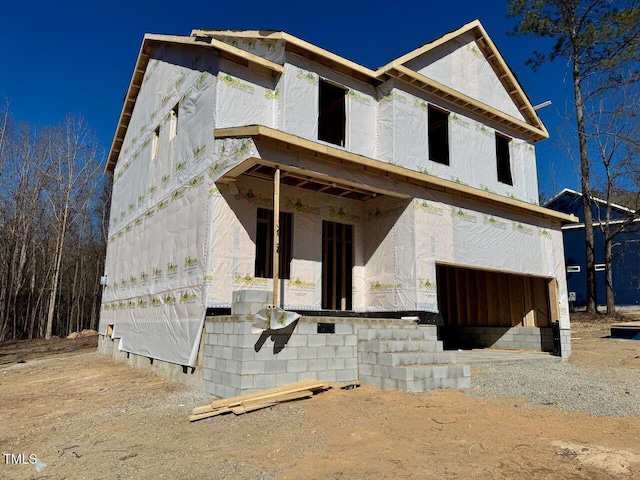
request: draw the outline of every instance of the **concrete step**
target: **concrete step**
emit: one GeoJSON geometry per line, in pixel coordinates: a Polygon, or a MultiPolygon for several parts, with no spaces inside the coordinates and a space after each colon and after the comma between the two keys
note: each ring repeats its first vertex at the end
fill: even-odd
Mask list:
{"type": "Polygon", "coordinates": [[[437,327],[433,325],[416,326],[391,329],[361,329],[358,333],[358,350],[359,378],[362,383],[384,389],[393,388],[414,392],[420,392],[440,388],[470,388],[470,367],[466,365],[456,365],[456,351],[443,351],[443,343],[437,339],[437,327]]]}
{"type": "Polygon", "coordinates": [[[392,366],[405,366],[403,367],[412,366],[434,365],[449,364],[455,364],[456,360],[455,352],[451,351],[444,352],[429,352],[393,353],[381,353],[377,354],[377,364],[392,366]]]}
{"type": "Polygon", "coordinates": [[[417,325],[412,328],[382,329],[360,329],[358,332],[358,341],[379,340],[404,340],[408,341],[419,340],[437,340],[437,327],[434,325],[417,325]]]}
{"type": "Polygon", "coordinates": [[[395,367],[376,365],[370,370],[366,369],[358,375],[362,383],[383,389],[394,388],[412,392],[422,392],[439,388],[467,388],[471,387],[470,369],[469,365],[440,365],[405,367],[395,367]]]}
{"type": "Polygon", "coordinates": [[[432,390],[445,388],[456,389],[471,388],[471,377],[458,377],[456,378],[439,378],[419,380],[409,381],[407,382],[406,391],[411,392],[423,392],[432,390]]]}
{"type": "Polygon", "coordinates": [[[443,345],[441,341],[433,340],[385,340],[373,339],[375,340],[361,341],[358,344],[358,350],[362,352],[385,353],[397,353],[420,352],[443,352],[443,345]]]}

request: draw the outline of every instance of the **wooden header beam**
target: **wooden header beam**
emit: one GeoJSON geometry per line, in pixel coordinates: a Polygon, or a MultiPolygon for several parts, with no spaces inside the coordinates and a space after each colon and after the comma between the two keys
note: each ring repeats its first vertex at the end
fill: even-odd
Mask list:
{"type": "MultiPolygon", "coordinates": [[[[463,185],[447,180],[342,150],[305,139],[267,127],[257,125],[253,126],[219,129],[214,130],[214,138],[237,138],[250,137],[256,140],[268,142],[290,150],[296,150],[300,152],[339,163],[378,175],[393,178],[400,182],[419,186],[431,190],[445,192],[456,196],[475,200],[510,210],[543,218],[575,223],[579,220],[573,215],[562,213],[522,201],[502,196],[476,188],[463,185]]],[[[382,193],[388,194],[403,195],[398,192],[385,192],[383,189],[382,193]]],[[[263,159],[253,159],[254,163],[264,163],[263,159]]],[[[409,198],[405,193],[404,198],[409,198]]],[[[243,171],[250,167],[244,167],[243,171]]]]}

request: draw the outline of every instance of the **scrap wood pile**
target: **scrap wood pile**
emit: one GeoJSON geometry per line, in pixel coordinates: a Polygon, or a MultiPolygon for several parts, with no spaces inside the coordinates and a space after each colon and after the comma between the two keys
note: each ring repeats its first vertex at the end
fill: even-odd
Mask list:
{"type": "Polygon", "coordinates": [[[316,380],[309,380],[285,386],[273,388],[259,392],[225,399],[217,400],[208,405],[195,408],[189,418],[191,422],[202,419],[232,412],[237,415],[264,408],[281,403],[310,397],[319,392],[327,390],[332,387],[329,383],[316,380]]]}

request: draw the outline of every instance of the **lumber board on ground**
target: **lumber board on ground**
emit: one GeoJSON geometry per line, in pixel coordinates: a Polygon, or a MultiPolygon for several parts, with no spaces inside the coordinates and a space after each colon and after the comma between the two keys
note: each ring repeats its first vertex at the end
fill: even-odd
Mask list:
{"type": "Polygon", "coordinates": [[[313,396],[313,391],[309,390],[304,390],[288,393],[283,393],[273,397],[265,398],[260,398],[250,401],[246,401],[241,404],[243,406],[247,409],[251,409],[262,404],[267,404],[275,402],[282,403],[290,401],[313,396]]]}
{"type": "Polygon", "coordinates": [[[298,392],[294,392],[287,394],[282,394],[272,398],[262,399],[258,399],[251,401],[244,402],[239,406],[232,409],[233,413],[238,414],[245,413],[275,405],[279,403],[283,403],[304,398],[308,398],[313,396],[313,392],[309,390],[305,390],[298,392]]]}
{"type": "Polygon", "coordinates": [[[198,414],[193,414],[189,416],[189,421],[193,422],[194,421],[215,416],[231,412],[233,410],[230,408],[225,407],[216,410],[198,414]]]}
{"type": "Polygon", "coordinates": [[[304,390],[318,390],[328,388],[328,383],[312,379],[280,387],[277,387],[249,394],[217,400],[208,405],[200,407],[194,408],[192,414],[199,414],[209,412],[219,408],[237,405],[244,401],[261,398],[280,393],[304,390]]]}
{"type": "Polygon", "coordinates": [[[315,380],[309,380],[281,387],[278,387],[250,394],[215,401],[211,404],[195,408],[189,418],[190,422],[226,413],[232,412],[236,414],[240,414],[274,405],[278,403],[304,398],[312,396],[315,391],[324,390],[331,388],[331,384],[315,380]]]}

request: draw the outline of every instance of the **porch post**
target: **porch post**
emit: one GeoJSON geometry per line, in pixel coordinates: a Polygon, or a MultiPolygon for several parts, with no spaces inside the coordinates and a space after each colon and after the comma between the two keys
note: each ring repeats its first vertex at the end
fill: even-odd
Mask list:
{"type": "Polygon", "coordinates": [[[273,301],[275,306],[280,306],[279,297],[279,260],[280,238],[279,216],[280,212],[280,171],[279,167],[276,167],[274,175],[274,200],[273,221],[274,223],[273,234],[273,301]]]}

